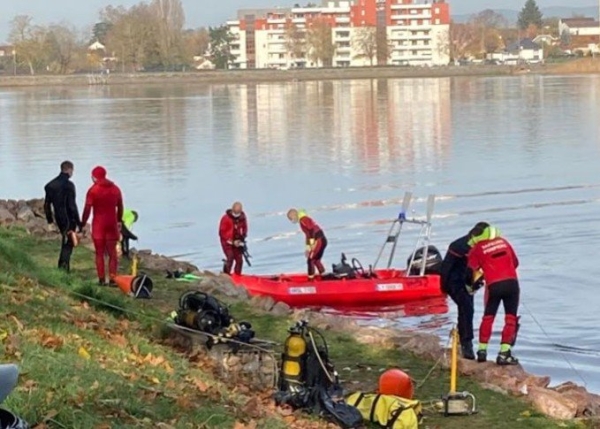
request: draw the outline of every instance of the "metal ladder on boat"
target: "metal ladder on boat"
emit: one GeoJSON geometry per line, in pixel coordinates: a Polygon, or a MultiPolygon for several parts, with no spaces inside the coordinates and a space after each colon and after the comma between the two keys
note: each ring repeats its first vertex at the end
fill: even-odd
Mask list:
{"type": "MultiPolygon", "coordinates": [[[[390,269],[394,259],[395,254],[402,231],[405,224],[411,224],[420,226],[420,231],[408,265],[409,269],[413,265],[417,249],[423,248],[422,264],[420,268],[420,276],[424,276],[426,267],[428,248],[430,241],[431,230],[432,226],[431,221],[435,203],[435,195],[429,195],[427,201],[427,206],[426,219],[422,220],[414,218],[407,218],[407,212],[410,207],[413,197],[412,192],[405,192],[400,213],[397,218],[393,221],[388,233],[386,240],[382,246],[372,269],[375,270],[382,257],[387,246],[392,245],[387,264],[387,269],[390,269]]],[[[409,271],[406,275],[410,275],[409,271]]]]}

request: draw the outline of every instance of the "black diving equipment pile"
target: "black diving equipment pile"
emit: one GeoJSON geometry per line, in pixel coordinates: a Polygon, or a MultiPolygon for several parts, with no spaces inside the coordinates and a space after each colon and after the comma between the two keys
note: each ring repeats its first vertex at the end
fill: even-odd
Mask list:
{"type": "Polygon", "coordinates": [[[179,302],[179,310],[171,312],[171,317],[175,324],[194,330],[202,332],[210,335],[206,345],[209,347],[219,342],[229,339],[244,343],[248,343],[254,338],[255,334],[250,323],[246,322],[236,323],[233,317],[230,315],[228,307],[222,302],[213,296],[199,291],[188,291],[181,295],[179,302]]]}
{"type": "Polygon", "coordinates": [[[289,329],[289,335],[285,342],[285,346],[282,358],[278,390],[275,396],[275,400],[278,405],[288,405],[295,409],[299,409],[319,416],[335,423],[344,428],[356,428],[362,424],[362,417],[359,411],[345,402],[341,385],[334,367],[329,358],[329,353],[326,341],[322,334],[317,330],[308,326],[307,321],[301,321],[289,329]]]}

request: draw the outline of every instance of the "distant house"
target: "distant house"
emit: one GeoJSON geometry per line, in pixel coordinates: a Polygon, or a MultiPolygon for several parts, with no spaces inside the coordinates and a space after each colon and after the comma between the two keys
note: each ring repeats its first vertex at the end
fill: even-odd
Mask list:
{"type": "Polygon", "coordinates": [[[561,36],[565,34],[572,36],[600,36],[600,22],[590,17],[583,17],[579,18],[565,18],[559,20],[558,29],[561,36]]]}
{"type": "Polygon", "coordinates": [[[0,57],[12,57],[14,54],[14,47],[9,45],[0,45],[0,57]]]}
{"type": "Polygon", "coordinates": [[[554,37],[551,35],[539,35],[534,38],[531,40],[535,43],[539,45],[543,45],[552,46],[556,45],[560,42],[560,38],[558,37],[554,37]]]}
{"type": "Polygon", "coordinates": [[[206,70],[215,69],[215,65],[207,58],[203,56],[195,56],[193,57],[194,63],[194,67],[198,70],[206,70]]]}
{"type": "Polygon", "coordinates": [[[543,62],[544,58],[544,51],[543,44],[535,43],[532,39],[526,38],[508,45],[504,51],[488,54],[488,59],[497,61],[504,64],[515,65],[523,62],[535,64],[543,62]]]}
{"type": "Polygon", "coordinates": [[[88,48],[89,51],[105,51],[105,46],[101,43],[98,41],[93,42],[88,48]]]}

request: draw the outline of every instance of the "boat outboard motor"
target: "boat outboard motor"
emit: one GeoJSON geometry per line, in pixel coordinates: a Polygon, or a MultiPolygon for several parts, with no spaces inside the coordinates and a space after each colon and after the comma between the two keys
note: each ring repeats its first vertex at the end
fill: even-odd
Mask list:
{"type": "MultiPolygon", "coordinates": [[[[427,259],[425,262],[425,274],[428,275],[435,274],[439,275],[441,273],[441,269],[443,258],[438,249],[432,245],[427,246],[427,259]]],[[[408,258],[407,263],[407,270],[410,275],[419,275],[422,267],[425,247],[415,250],[412,266],[409,265],[411,261],[411,257],[408,258]]]]}
{"type": "Polygon", "coordinates": [[[337,278],[356,279],[356,272],[355,268],[351,265],[347,263],[346,255],[342,252],[341,258],[341,262],[338,264],[332,264],[332,272],[335,276],[337,278]]]}

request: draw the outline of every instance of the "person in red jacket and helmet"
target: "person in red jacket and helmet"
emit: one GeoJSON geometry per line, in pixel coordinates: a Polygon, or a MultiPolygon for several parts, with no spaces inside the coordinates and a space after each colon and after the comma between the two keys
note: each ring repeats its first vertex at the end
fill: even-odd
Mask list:
{"type": "Polygon", "coordinates": [[[519,262],[514,250],[508,241],[502,238],[498,229],[484,222],[479,222],[469,233],[469,244],[471,248],[468,255],[468,267],[477,275],[478,270],[482,270],[485,283],[485,309],[479,332],[479,349],[477,353],[477,362],[485,362],[487,358],[487,347],[492,334],[493,323],[499,307],[502,302],[505,312],[505,322],[502,334],[500,351],[496,360],[497,365],[515,365],[519,362],[512,354],[511,349],[515,342],[518,331],[518,311],[520,295],[520,288],[517,273],[519,262]]]}
{"type": "Polygon", "coordinates": [[[305,255],[307,259],[308,273],[308,279],[311,280],[315,278],[315,271],[318,271],[319,275],[324,274],[325,270],[322,261],[323,256],[328,243],[325,234],[321,228],[312,218],[307,215],[305,211],[292,208],[288,211],[287,216],[292,223],[299,223],[300,227],[306,238],[306,246],[305,255]]]}
{"type": "Polygon", "coordinates": [[[248,232],[248,222],[241,203],[236,201],[229,210],[222,216],[219,227],[219,235],[222,248],[226,258],[224,262],[223,272],[229,275],[233,266],[235,275],[242,275],[243,259],[243,253],[246,239],[248,232]]]}
{"type": "Polygon", "coordinates": [[[109,285],[114,286],[114,278],[117,273],[118,264],[117,245],[120,238],[120,224],[123,217],[123,200],[121,191],[117,185],[107,179],[107,173],[105,168],[99,166],[92,169],[92,179],[93,183],[86,196],[85,206],[82,218],[82,224],[86,225],[89,218],[93,212],[92,227],[92,238],[94,243],[96,268],[100,286],[106,286],[105,261],[105,255],[108,254],[109,262],[109,285]]]}

